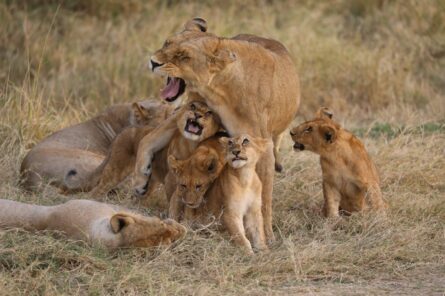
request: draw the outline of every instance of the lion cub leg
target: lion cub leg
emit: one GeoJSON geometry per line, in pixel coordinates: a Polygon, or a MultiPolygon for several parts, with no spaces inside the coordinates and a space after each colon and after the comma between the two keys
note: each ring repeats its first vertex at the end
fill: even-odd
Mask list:
{"type": "Polygon", "coordinates": [[[235,244],[245,249],[248,254],[254,254],[250,243],[245,234],[245,231],[243,223],[243,217],[242,213],[238,210],[232,208],[232,209],[226,208],[223,214],[223,218],[224,224],[230,235],[235,244]]]}
{"type": "Polygon", "coordinates": [[[184,209],[183,203],[181,202],[180,195],[179,195],[176,190],[171,197],[169,204],[169,218],[179,221],[182,219],[181,214],[183,213],[184,209]]]}
{"type": "Polygon", "coordinates": [[[382,210],[387,208],[388,207],[386,203],[383,199],[381,191],[379,185],[377,184],[378,185],[369,186],[366,193],[365,198],[369,203],[372,209],[377,210],[382,210]]]}
{"type": "Polygon", "coordinates": [[[341,194],[336,187],[324,181],[323,183],[324,205],[323,210],[324,216],[328,218],[332,218],[339,217],[339,210],[341,198],[341,194]]]}
{"type": "Polygon", "coordinates": [[[246,232],[251,241],[254,248],[258,250],[267,250],[268,248],[265,242],[264,224],[261,209],[261,198],[259,195],[259,200],[254,202],[254,203],[251,207],[246,214],[245,219],[246,232]]]}
{"type": "Polygon", "coordinates": [[[98,183],[96,187],[93,188],[91,194],[96,197],[101,196],[107,194],[111,190],[118,186],[123,180],[133,172],[135,161],[135,157],[129,159],[127,163],[113,161],[108,163],[103,170],[98,183]]]}

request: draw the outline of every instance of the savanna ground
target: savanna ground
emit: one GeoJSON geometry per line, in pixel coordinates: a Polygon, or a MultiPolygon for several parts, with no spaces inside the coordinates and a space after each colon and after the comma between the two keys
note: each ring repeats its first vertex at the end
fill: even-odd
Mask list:
{"type": "MultiPolygon", "coordinates": [[[[279,39],[289,48],[301,76],[302,105],[295,124],[311,117],[317,106],[326,105],[335,110],[335,117],[364,141],[381,174],[383,195],[390,205],[386,218],[369,215],[355,215],[336,226],[321,217],[322,192],[318,157],[308,152],[296,153],[291,150],[291,141],[287,137],[283,145],[285,172],[277,175],[274,190],[274,228],[279,240],[269,253],[246,256],[226,240],[224,235],[210,230],[190,232],[184,240],[167,249],[143,250],[122,250],[113,253],[77,242],[57,238],[50,234],[33,234],[22,231],[8,231],[0,233],[0,294],[46,295],[61,294],[191,295],[226,294],[321,294],[383,294],[444,295],[445,288],[445,1],[404,1],[339,0],[331,1],[210,1],[199,4],[191,1],[47,0],[5,0],[0,6],[0,197],[46,205],[61,203],[69,199],[48,186],[36,194],[24,193],[17,184],[20,162],[30,147],[52,132],[90,117],[110,104],[157,96],[163,81],[148,72],[146,65],[148,55],[192,16],[200,16],[208,20],[210,31],[226,36],[246,32],[279,39]]],[[[109,201],[140,208],[124,190],[109,201]]],[[[152,214],[165,213],[165,203],[160,196],[145,211],[152,214]]]]}

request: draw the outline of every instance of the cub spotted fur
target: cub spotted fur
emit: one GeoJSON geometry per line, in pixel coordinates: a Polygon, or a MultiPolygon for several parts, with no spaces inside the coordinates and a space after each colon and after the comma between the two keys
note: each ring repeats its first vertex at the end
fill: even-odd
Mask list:
{"type": "Polygon", "coordinates": [[[122,247],[146,247],[169,244],[185,235],[187,229],[172,219],[162,220],[156,217],[148,217],[140,215],[129,210],[108,204],[87,200],[72,200],[60,205],[52,206],[42,206],[29,204],[8,200],[0,199],[0,228],[23,228],[29,230],[54,230],[63,232],[69,239],[84,240],[92,244],[100,244],[110,249],[122,247]]]}
{"type": "Polygon", "coordinates": [[[321,108],[317,113],[315,119],[303,123],[292,129],[290,133],[294,142],[294,149],[297,151],[308,150],[316,153],[320,155],[320,162],[322,170],[323,180],[324,206],[323,210],[326,217],[337,217],[340,210],[348,214],[355,211],[360,211],[364,209],[369,205],[372,209],[384,209],[386,205],[382,198],[379,182],[379,177],[376,169],[361,141],[351,133],[332,120],[332,113],[326,108],[321,108]]]}
{"type": "Polygon", "coordinates": [[[41,141],[28,152],[21,165],[21,180],[24,187],[29,190],[33,190],[39,187],[43,180],[49,180],[55,187],[64,188],[64,179],[70,170],[75,170],[76,176],[71,177],[81,186],[90,173],[98,167],[104,159],[114,138],[128,126],[148,126],[155,127],[171,113],[173,107],[165,103],[154,100],[146,100],[130,104],[122,104],[111,106],[97,116],[85,122],[59,130],[41,141]]]}
{"type": "Polygon", "coordinates": [[[177,201],[182,202],[185,206],[184,219],[193,222],[208,223],[210,218],[221,217],[224,226],[228,231],[235,243],[243,248],[248,252],[252,254],[252,245],[255,249],[262,250],[267,249],[264,232],[263,217],[261,209],[261,198],[262,184],[255,170],[258,161],[267,148],[272,145],[271,141],[246,135],[242,135],[234,138],[222,138],[218,141],[224,145],[222,150],[209,146],[210,152],[198,151],[185,161],[180,161],[170,158],[169,162],[176,177],[178,188],[175,193],[177,201]],[[221,164],[228,162],[222,170],[213,168],[212,162],[221,164]],[[201,171],[211,169],[206,178],[201,171]],[[200,176],[198,184],[194,181],[200,176]]]}

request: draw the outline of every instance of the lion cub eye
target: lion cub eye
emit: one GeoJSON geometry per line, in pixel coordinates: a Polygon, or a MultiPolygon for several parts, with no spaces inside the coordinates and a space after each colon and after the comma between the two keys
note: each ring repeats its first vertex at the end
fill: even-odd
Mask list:
{"type": "Polygon", "coordinates": [[[304,133],[308,133],[312,132],[313,128],[311,127],[307,127],[309,128],[304,129],[303,133],[304,131],[304,133]]]}
{"type": "Polygon", "coordinates": [[[228,143],[229,146],[233,146],[233,144],[234,144],[232,140],[229,140],[228,143]]]}
{"type": "Polygon", "coordinates": [[[163,45],[164,48],[168,47],[171,43],[171,41],[167,40],[166,40],[163,45]]]}
{"type": "Polygon", "coordinates": [[[245,146],[249,144],[251,142],[246,138],[245,138],[242,143],[243,146],[245,146]]]}
{"type": "Polygon", "coordinates": [[[194,111],[196,110],[196,108],[195,104],[191,104],[190,107],[191,110],[194,111]]]}
{"type": "Polygon", "coordinates": [[[208,117],[212,115],[214,113],[211,111],[207,111],[205,114],[206,117],[208,117]]]}
{"type": "Polygon", "coordinates": [[[181,189],[185,190],[187,187],[185,184],[182,184],[180,185],[181,189]]]}
{"type": "Polygon", "coordinates": [[[196,187],[196,191],[197,189],[199,191],[202,187],[202,185],[196,185],[195,189],[196,187]]]}

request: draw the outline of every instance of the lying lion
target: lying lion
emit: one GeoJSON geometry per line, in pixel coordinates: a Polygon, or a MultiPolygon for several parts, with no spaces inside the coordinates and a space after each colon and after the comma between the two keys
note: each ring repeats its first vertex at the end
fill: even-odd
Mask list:
{"type": "Polygon", "coordinates": [[[339,216],[339,209],[346,214],[365,209],[368,205],[374,209],[384,209],[386,205],[382,198],[379,183],[379,177],[376,169],[361,141],[351,133],[332,120],[332,113],[326,108],[321,108],[317,113],[315,119],[303,123],[292,129],[290,133],[294,142],[294,149],[297,151],[308,150],[316,153],[320,155],[320,162],[322,170],[324,199],[325,201],[323,209],[325,217],[335,217],[339,216]]]}
{"type": "Polygon", "coordinates": [[[271,141],[246,135],[233,138],[220,138],[219,143],[225,146],[222,150],[210,145],[203,145],[188,159],[184,161],[179,161],[170,156],[169,161],[172,170],[176,176],[178,185],[173,199],[186,205],[184,219],[190,222],[208,223],[210,218],[221,217],[224,226],[228,231],[235,243],[245,249],[248,253],[252,253],[252,245],[255,249],[262,250],[267,249],[261,208],[262,198],[261,200],[262,184],[255,170],[256,165],[262,154],[272,145],[271,141]],[[209,171],[207,175],[202,173],[205,169],[209,171]],[[221,169],[224,162],[228,164],[221,169]]]}
{"type": "Polygon", "coordinates": [[[170,244],[185,235],[187,229],[172,219],[162,220],[156,217],[149,217],[143,216],[126,209],[111,205],[88,200],[72,200],[58,206],[42,206],[29,204],[8,200],[0,199],[0,228],[23,228],[27,230],[51,230],[63,232],[67,237],[77,240],[84,240],[92,244],[100,244],[109,249],[124,247],[147,247],[170,244]]]}
{"type": "MultiPolygon", "coordinates": [[[[187,158],[193,152],[200,142],[214,135],[220,128],[219,118],[202,102],[195,101],[183,106],[165,121],[175,127],[173,138],[164,149],[154,154],[153,169],[153,177],[156,182],[149,182],[144,177],[135,193],[138,197],[147,196],[155,188],[155,184],[160,182],[165,185],[166,193],[169,200],[176,186],[172,178],[169,174],[167,164],[167,155],[173,155],[179,159],[187,158]]],[[[105,194],[114,188],[133,172],[140,140],[146,136],[158,141],[162,139],[165,135],[157,133],[159,132],[150,126],[137,127],[130,127],[121,132],[112,143],[110,150],[102,164],[87,177],[80,189],[77,182],[72,182],[70,171],[65,179],[65,184],[69,191],[88,191],[92,190],[91,195],[95,197],[99,197],[105,194]]]]}
{"type": "Polygon", "coordinates": [[[30,191],[39,187],[43,180],[50,180],[51,184],[60,188],[64,188],[64,178],[70,170],[74,170],[79,187],[86,180],[88,175],[101,164],[105,157],[113,140],[121,131],[130,126],[156,126],[166,118],[172,111],[172,107],[165,103],[153,100],[148,100],[130,104],[122,104],[111,106],[102,113],[88,121],[65,128],[50,135],[30,150],[23,160],[20,171],[23,186],[30,191]]]}

